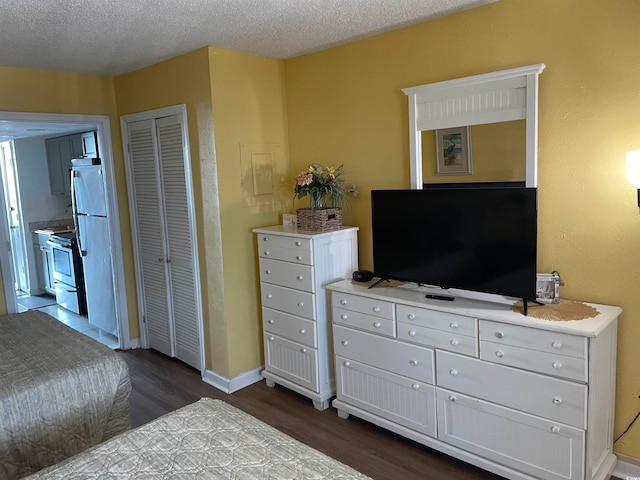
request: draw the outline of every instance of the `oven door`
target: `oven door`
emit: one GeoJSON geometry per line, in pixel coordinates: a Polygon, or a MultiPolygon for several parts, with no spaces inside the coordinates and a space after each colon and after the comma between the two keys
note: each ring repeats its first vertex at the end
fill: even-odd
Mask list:
{"type": "Polygon", "coordinates": [[[52,258],[52,276],[55,281],[62,283],[69,287],[73,287],[75,290],[76,283],[73,252],[71,247],[63,246],[53,242],[47,242],[51,246],[52,258]]]}

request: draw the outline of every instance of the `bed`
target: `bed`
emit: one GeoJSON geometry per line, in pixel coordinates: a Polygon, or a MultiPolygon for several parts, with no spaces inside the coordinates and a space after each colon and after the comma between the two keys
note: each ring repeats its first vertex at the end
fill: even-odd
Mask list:
{"type": "Polygon", "coordinates": [[[130,429],[129,398],[131,387],[127,364],[116,352],[70,328],[43,312],[34,310],[22,313],[0,316],[0,480],[13,480],[40,470],[130,429]]]}
{"type": "Polygon", "coordinates": [[[158,480],[163,479],[255,479],[356,480],[369,478],[347,466],[296,440],[240,410],[220,400],[204,398],[198,401],[121,435],[61,463],[30,476],[27,480],[81,479],[85,480],[132,479],[158,480]]]}

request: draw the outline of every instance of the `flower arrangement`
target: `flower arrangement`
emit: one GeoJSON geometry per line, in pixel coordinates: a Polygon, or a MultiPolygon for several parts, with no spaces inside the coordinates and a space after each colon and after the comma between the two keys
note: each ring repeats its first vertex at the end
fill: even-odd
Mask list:
{"type": "Polygon", "coordinates": [[[319,209],[326,205],[336,207],[341,207],[343,203],[347,201],[348,196],[357,196],[358,192],[354,184],[346,185],[344,180],[340,177],[345,173],[343,164],[336,168],[332,166],[326,167],[315,163],[309,165],[306,171],[302,171],[295,179],[294,192],[294,198],[300,199],[308,195],[310,196],[310,204],[312,209],[319,209]]]}

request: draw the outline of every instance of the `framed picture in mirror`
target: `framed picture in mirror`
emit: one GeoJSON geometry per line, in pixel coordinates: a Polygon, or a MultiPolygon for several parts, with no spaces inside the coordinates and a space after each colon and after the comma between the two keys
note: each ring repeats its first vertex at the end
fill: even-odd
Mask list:
{"type": "Polygon", "coordinates": [[[435,130],[436,162],[436,175],[472,175],[472,164],[470,144],[470,131],[468,126],[450,128],[435,130]]]}

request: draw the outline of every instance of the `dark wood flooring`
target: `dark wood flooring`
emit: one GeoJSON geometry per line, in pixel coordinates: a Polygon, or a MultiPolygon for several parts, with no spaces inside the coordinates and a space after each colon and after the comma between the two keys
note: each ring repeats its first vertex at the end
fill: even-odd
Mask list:
{"type": "Polygon", "coordinates": [[[131,405],[132,427],[139,426],[167,413],[205,397],[221,399],[306,444],[377,480],[494,480],[503,478],[436,451],[352,416],[345,420],[339,418],[334,407],[320,412],[314,408],[311,400],[283,387],[268,388],[263,380],[229,395],[201,381],[199,372],[179,361],[167,357],[154,351],[139,349],[119,352],[128,364],[132,382],[131,405]]]}

